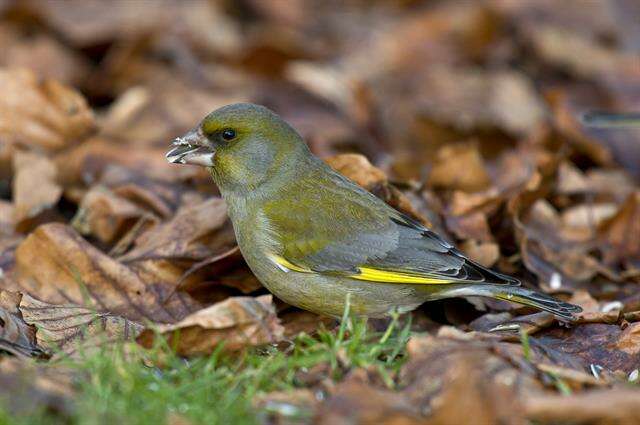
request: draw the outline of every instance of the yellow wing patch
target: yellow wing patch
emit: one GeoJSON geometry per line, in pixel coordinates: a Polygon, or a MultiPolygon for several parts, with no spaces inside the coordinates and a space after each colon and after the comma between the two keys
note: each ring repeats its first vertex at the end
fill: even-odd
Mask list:
{"type": "Polygon", "coordinates": [[[351,278],[359,280],[368,281],[388,283],[399,283],[422,284],[444,284],[452,282],[449,280],[417,275],[398,271],[388,270],[384,270],[368,267],[359,267],[357,274],[350,275],[351,278]]]}
{"type": "MultiPolygon", "coordinates": [[[[399,271],[388,270],[384,270],[363,266],[357,268],[356,273],[349,273],[347,277],[358,280],[383,283],[396,283],[419,284],[443,284],[452,283],[450,280],[418,275],[399,271]]],[[[293,271],[305,273],[314,273],[314,271],[295,265],[283,257],[272,254],[271,259],[282,271],[293,271]]]]}
{"type": "Polygon", "coordinates": [[[282,270],[286,272],[291,271],[295,271],[299,272],[308,273],[312,272],[312,270],[306,269],[298,266],[292,263],[283,257],[276,255],[270,255],[271,261],[282,270]]]}

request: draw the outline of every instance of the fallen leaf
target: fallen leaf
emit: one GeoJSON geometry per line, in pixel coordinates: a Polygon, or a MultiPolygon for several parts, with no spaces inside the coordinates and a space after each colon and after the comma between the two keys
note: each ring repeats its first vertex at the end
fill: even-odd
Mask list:
{"type": "Polygon", "coordinates": [[[84,57],[56,39],[44,33],[26,31],[16,25],[0,27],[0,43],[4,48],[3,54],[0,60],[0,65],[31,69],[40,77],[55,80],[65,84],[79,86],[87,76],[89,69],[88,61],[84,57]]]}
{"type": "Polygon", "coordinates": [[[36,340],[36,329],[25,322],[19,308],[21,294],[2,290],[0,290],[0,349],[7,351],[15,355],[30,357],[39,357],[44,355],[43,351],[38,347],[36,340]]]}
{"type": "Polygon", "coordinates": [[[13,166],[15,171],[13,186],[14,220],[16,228],[21,231],[27,230],[37,223],[37,217],[51,209],[59,200],[62,194],[62,187],[56,182],[56,168],[52,161],[41,155],[19,151],[14,157],[14,162],[13,166]]]}
{"type": "Polygon", "coordinates": [[[37,329],[36,335],[38,347],[51,354],[58,354],[62,352],[71,356],[81,344],[84,354],[88,348],[93,348],[103,344],[107,344],[134,339],[143,328],[140,324],[130,321],[125,318],[108,313],[101,313],[97,311],[76,305],[56,305],[45,303],[25,294],[20,301],[19,309],[26,323],[37,329]]]}
{"type": "Polygon", "coordinates": [[[412,405],[405,397],[392,391],[375,388],[370,384],[349,380],[338,385],[328,399],[318,409],[315,422],[324,425],[336,424],[399,425],[416,425],[429,423],[421,417],[416,406],[412,405]]]}
{"type": "Polygon", "coordinates": [[[186,294],[175,292],[175,282],[166,282],[144,273],[135,271],[102,253],[82,238],[71,227],[61,224],[53,223],[40,226],[24,240],[16,250],[16,257],[18,281],[25,293],[54,304],[73,304],[90,307],[100,312],[108,312],[123,316],[131,320],[149,319],[156,322],[176,322],[197,309],[198,304],[186,294]]]}
{"type": "Polygon", "coordinates": [[[566,209],[561,213],[561,219],[564,226],[590,229],[595,233],[596,227],[602,222],[612,217],[617,211],[617,206],[612,203],[600,203],[594,204],[588,203],[573,206],[566,209]]]}
{"type": "Polygon", "coordinates": [[[270,423],[287,423],[287,420],[291,418],[295,420],[302,419],[311,419],[314,415],[319,404],[319,400],[312,390],[304,388],[299,388],[289,391],[274,391],[263,395],[259,395],[253,399],[254,408],[261,412],[265,412],[270,423]]]}
{"type": "MultiPolygon", "coordinates": [[[[125,168],[130,170],[127,177],[143,175],[149,178],[154,178],[169,181],[188,178],[197,175],[204,175],[209,179],[205,170],[194,167],[172,167],[165,159],[166,148],[153,148],[133,147],[127,144],[101,138],[90,138],[85,142],[57,154],[54,159],[56,163],[60,182],[66,186],[85,184],[92,185],[99,181],[103,184],[112,187],[108,179],[116,179],[113,175],[105,175],[109,168],[121,169],[125,168]]],[[[125,180],[118,180],[119,185],[125,180]]],[[[121,170],[120,175],[125,174],[121,170]]],[[[115,174],[115,170],[110,172],[115,174]]]]}
{"type": "Polygon", "coordinates": [[[602,251],[605,263],[610,264],[622,263],[625,267],[630,268],[640,269],[640,192],[636,192],[630,195],[614,216],[602,223],[599,229],[599,236],[603,243],[602,251]]]}
{"type": "Polygon", "coordinates": [[[428,226],[431,224],[430,220],[421,214],[413,205],[409,198],[389,182],[385,173],[377,167],[373,166],[365,156],[357,154],[340,154],[325,159],[328,165],[338,172],[342,174],[397,209],[428,226]]]}
{"type": "Polygon", "coordinates": [[[473,239],[468,239],[462,243],[460,247],[465,254],[471,259],[486,267],[491,267],[496,264],[500,256],[499,246],[495,243],[491,242],[479,242],[473,239]]]}
{"type": "Polygon", "coordinates": [[[420,91],[424,94],[419,106],[421,115],[429,116],[438,121],[443,121],[465,129],[493,126],[518,134],[530,132],[540,125],[545,118],[547,110],[531,82],[524,74],[512,71],[488,71],[470,67],[466,68],[441,65],[431,67],[422,78],[420,91]]]}
{"type": "Polygon", "coordinates": [[[459,239],[473,239],[484,242],[493,242],[493,237],[488,222],[487,215],[481,211],[475,211],[462,215],[447,214],[445,220],[447,228],[459,239]]]}
{"type": "Polygon", "coordinates": [[[636,58],[631,54],[626,54],[617,49],[603,46],[578,33],[558,26],[537,23],[525,26],[525,31],[532,41],[537,53],[545,59],[571,71],[578,75],[589,78],[596,77],[604,79],[615,78],[625,79],[634,78],[640,78],[640,73],[637,69],[636,58]]]}
{"type": "Polygon", "coordinates": [[[523,374],[503,359],[493,354],[489,344],[468,338],[464,340],[454,340],[443,337],[422,336],[412,338],[407,346],[409,360],[403,367],[401,374],[402,393],[408,397],[412,405],[421,406],[422,414],[428,414],[429,424],[443,424],[466,423],[470,417],[478,424],[506,423],[515,424],[525,423],[520,406],[520,394],[525,398],[530,391],[539,389],[539,385],[531,378],[523,374]]]}
{"type": "Polygon", "coordinates": [[[640,402],[640,393],[635,389],[614,388],[609,390],[597,390],[562,396],[546,394],[533,394],[528,398],[524,400],[524,408],[527,418],[535,422],[540,423],[609,424],[630,424],[640,422],[640,414],[637,407],[640,402]]]}
{"type": "Polygon", "coordinates": [[[166,222],[158,224],[142,235],[136,240],[134,248],[119,259],[128,263],[135,261],[151,259],[165,259],[169,258],[200,260],[215,255],[232,247],[235,243],[235,239],[229,234],[226,238],[224,232],[220,231],[228,220],[225,201],[220,198],[212,198],[205,201],[186,205],[179,209],[173,217],[166,222]]]}
{"type": "Polygon", "coordinates": [[[156,332],[167,338],[168,346],[175,350],[179,355],[203,355],[211,353],[222,341],[226,350],[235,351],[245,347],[273,343],[282,340],[284,329],[280,324],[276,315],[271,295],[265,295],[256,298],[250,297],[233,297],[191,314],[173,325],[162,325],[145,329],[137,338],[138,343],[147,348],[152,347],[156,336],[156,332]]]}
{"type": "Polygon", "coordinates": [[[387,182],[387,176],[383,171],[371,164],[367,158],[362,155],[354,154],[342,154],[324,159],[334,170],[344,175],[359,185],[365,188],[370,189],[376,186],[387,182]]]}
{"type": "Polygon", "coordinates": [[[73,227],[81,234],[94,236],[100,241],[106,244],[111,244],[117,241],[135,225],[146,227],[157,222],[158,218],[150,212],[144,210],[130,201],[115,194],[107,188],[100,186],[93,186],[83,197],[72,223],[73,227]]]}
{"type": "Polygon", "coordinates": [[[0,387],[2,391],[0,395],[0,401],[7,406],[8,411],[15,415],[28,415],[40,409],[63,416],[71,416],[74,410],[74,398],[75,394],[74,381],[77,377],[74,371],[64,367],[32,362],[26,362],[19,359],[3,359],[0,363],[0,387]]]}
{"type": "Polygon", "coordinates": [[[619,324],[586,323],[569,329],[565,328],[549,328],[536,334],[536,346],[548,353],[553,352],[557,353],[553,361],[569,361],[574,365],[579,364],[585,371],[591,365],[599,365],[606,371],[623,371],[627,374],[633,370],[640,367],[640,358],[637,354],[640,350],[640,339],[637,334],[640,323],[631,324],[623,331],[619,324]]]}
{"type": "Polygon", "coordinates": [[[478,191],[488,187],[490,183],[490,179],[479,151],[477,144],[471,143],[446,145],[438,151],[434,160],[433,168],[430,171],[427,183],[433,187],[450,189],[454,189],[470,192],[478,191]]]}
{"type": "Polygon", "coordinates": [[[0,137],[5,143],[21,145],[38,149],[57,150],[82,140],[94,130],[93,113],[88,107],[84,98],[77,92],[53,80],[39,81],[33,72],[23,69],[12,69],[2,68],[0,72],[0,90],[3,94],[0,104],[0,137]]]}

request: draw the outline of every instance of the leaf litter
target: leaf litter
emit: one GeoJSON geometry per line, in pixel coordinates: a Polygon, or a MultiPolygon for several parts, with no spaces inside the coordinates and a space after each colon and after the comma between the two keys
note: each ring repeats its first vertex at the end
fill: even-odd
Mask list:
{"type": "MultiPolygon", "coordinates": [[[[271,349],[290,356],[299,340],[333,331],[334,321],[292,308],[267,294],[240,256],[223,202],[204,169],[169,166],[163,158],[168,141],[194,126],[209,111],[230,102],[253,101],[271,107],[301,132],[310,147],[333,167],[397,209],[425,223],[477,261],[520,278],[526,285],[581,305],[584,311],[572,327],[561,326],[553,317],[501,301],[455,300],[426,304],[400,320],[411,319],[409,344],[398,351],[404,363],[390,372],[360,365],[342,351],[299,376],[296,390],[269,387],[252,406],[266,423],[291,420],[290,412],[303,423],[459,424],[473,417],[477,423],[637,423],[640,340],[640,133],[630,127],[594,128],[580,121],[585,113],[603,110],[633,112],[639,105],[637,54],[640,26],[624,18],[638,11],[633,1],[602,3],[531,1],[351,3],[338,7],[321,2],[243,2],[242,7],[198,0],[191,2],[164,2],[149,10],[131,2],[73,2],[73,7],[49,2],[2,3],[0,21],[0,200],[0,351],[0,379],[17,412],[31,396],[44,406],[73,416],[76,387],[56,365],[57,359],[136,340],[147,349],[165,339],[178,356],[192,359],[217,353],[221,346],[232,355],[271,349]],[[34,366],[26,357],[49,358],[34,366]]],[[[371,322],[370,328],[386,329],[387,324],[371,322]]]]}

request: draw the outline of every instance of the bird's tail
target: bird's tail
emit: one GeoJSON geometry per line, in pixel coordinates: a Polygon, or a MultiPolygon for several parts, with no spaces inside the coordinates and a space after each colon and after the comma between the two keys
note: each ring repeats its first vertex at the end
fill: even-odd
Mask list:
{"type": "Polygon", "coordinates": [[[581,312],[582,308],[576,305],[558,300],[548,295],[520,287],[509,287],[495,286],[493,297],[498,299],[515,302],[524,305],[531,306],[538,309],[549,312],[555,315],[568,320],[573,321],[577,320],[576,314],[581,312]]]}
{"type": "Polygon", "coordinates": [[[582,311],[582,307],[565,302],[556,299],[548,295],[517,286],[513,286],[492,284],[480,284],[478,285],[465,285],[446,292],[446,296],[484,296],[513,302],[532,307],[549,312],[563,319],[574,322],[577,318],[576,314],[582,311]]]}

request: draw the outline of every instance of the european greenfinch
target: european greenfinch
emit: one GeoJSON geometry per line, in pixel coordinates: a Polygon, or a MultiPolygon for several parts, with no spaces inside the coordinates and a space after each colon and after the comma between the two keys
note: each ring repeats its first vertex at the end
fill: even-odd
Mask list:
{"type": "Polygon", "coordinates": [[[331,168],[311,152],[299,134],[277,115],[265,107],[252,104],[232,104],[213,111],[193,130],[174,141],[166,157],[170,163],[193,164],[207,167],[226,202],[239,247],[249,267],[267,289],[289,304],[318,313],[338,317],[343,313],[348,295],[352,313],[370,317],[381,317],[392,313],[410,311],[426,301],[459,296],[481,296],[516,302],[550,312],[565,320],[573,320],[580,307],[557,300],[547,295],[520,287],[518,280],[483,267],[467,258],[452,245],[421,224],[399,212],[331,168]]]}

